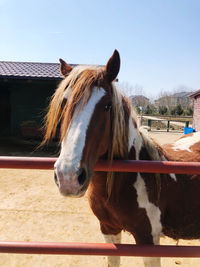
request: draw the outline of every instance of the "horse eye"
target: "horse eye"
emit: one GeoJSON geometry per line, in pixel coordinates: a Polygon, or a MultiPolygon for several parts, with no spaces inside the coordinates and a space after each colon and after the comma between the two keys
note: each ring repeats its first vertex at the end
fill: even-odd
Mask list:
{"type": "Polygon", "coordinates": [[[107,111],[111,110],[112,106],[112,104],[110,103],[106,105],[104,109],[106,111],[107,111]]]}

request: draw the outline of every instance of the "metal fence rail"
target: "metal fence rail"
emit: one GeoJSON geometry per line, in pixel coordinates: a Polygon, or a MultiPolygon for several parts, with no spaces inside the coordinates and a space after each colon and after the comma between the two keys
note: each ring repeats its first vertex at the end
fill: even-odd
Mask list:
{"type": "Polygon", "coordinates": [[[160,246],[144,245],[116,244],[86,243],[71,243],[45,242],[0,242],[0,253],[6,253],[29,254],[43,254],[66,255],[85,255],[108,256],[129,256],[152,257],[180,257],[184,258],[191,257],[200,257],[200,246],[172,246],[164,245],[160,246]]]}
{"type": "MultiPolygon", "coordinates": [[[[200,162],[184,162],[162,161],[143,161],[129,160],[123,161],[125,160],[116,160],[111,164],[105,161],[99,161],[95,166],[94,171],[105,171],[128,172],[134,172],[165,173],[188,174],[200,174],[200,162]]],[[[29,157],[12,157],[0,156],[0,168],[28,169],[53,169],[56,158],[29,157]]]]}
{"type": "MultiPolygon", "coordinates": [[[[200,257],[200,246],[154,246],[146,245],[142,246],[125,244],[107,244],[85,243],[69,243],[47,242],[0,242],[0,253],[38,254],[47,254],[70,255],[86,255],[129,256],[156,257],[200,257]]],[[[174,162],[166,161],[162,162],[150,161],[124,161],[118,160],[110,164],[105,161],[99,161],[95,167],[95,171],[106,171],[129,172],[169,173],[186,174],[200,174],[200,163],[192,162],[174,162]]],[[[0,156],[0,168],[29,169],[52,169],[57,158],[48,158],[32,157],[28,158],[24,157],[10,157],[0,156]]]]}

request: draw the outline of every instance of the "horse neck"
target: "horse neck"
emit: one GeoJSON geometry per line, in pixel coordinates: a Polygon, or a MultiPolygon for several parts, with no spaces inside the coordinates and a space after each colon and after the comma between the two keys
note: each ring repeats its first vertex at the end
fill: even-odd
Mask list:
{"type": "Polygon", "coordinates": [[[145,129],[141,127],[139,133],[140,131],[140,135],[143,141],[143,146],[147,152],[149,156],[149,159],[154,161],[158,161],[163,160],[164,156],[163,149],[155,140],[150,137],[149,136],[146,130],[143,130],[145,129]]]}
{"type": "MultiPolygon", "coordinates": [[[[117,157],[117,159],[126,160],[126,159],[133,160],[147,159],[156,160],[160,160],[160,154],[159,147],[148,137],[146,133],[138,128],[135,120],[135,116],[130,115],[128,121],[128,144],[124,144],[128,149],[128,158],[122,157],[117,157]],[[140,158],[142,154],[145,158],[140,158]]],[[[105,173],[96,173],[93,178],[90,187],[92,191],[98,192],[98,194],[103,195],[107,200],[116,202],[120,199],[119,196],[120,193],[123,188],[123,186],[130,182],[136,174],[134,173],[130,175],[130,173],[121,173],[107,172],[109,173],[103,172],[105,173]]],[[[107,153],[99,158],[106,160],[108,159],[108,153],[107,153]]]]}
{"type": "Polygon", "coordinates": [[[163,156],[163,150],[159,144],[154,141],[150,136],[149,138],[148,132],[143,128],[142,127],[138,128],[136,123],[135,122],[135,115],[136,114],[132,113],[129,118],[129,131],[128,138],[129,142],[128,146],[129,152],[129,159],[136,160],[142,160],[147,159],[157,161],[161,160],[163,156]],[[145,151],[146,157],[147,158],[141,158],[141,151],[145,151]]]}
{"type": "Polygon", "coordinates": [[[129,159],[138,160],[139,160],[139,154],[141,149],[143,145],[143,139],[138,129],[137,125],[135,121],[135,119],[131,113],[129,118],[128,135],[128,147],[129,159]]]}

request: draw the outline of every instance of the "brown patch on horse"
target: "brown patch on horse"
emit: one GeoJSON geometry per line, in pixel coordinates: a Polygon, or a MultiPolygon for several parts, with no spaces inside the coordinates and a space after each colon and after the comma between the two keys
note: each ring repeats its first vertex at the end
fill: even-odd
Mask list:
{"type": "MultiPolygon", "coordinates": [[[[173,161],[186,162],[184,161],[191,162],[199,162],[200,160],[200,140],[188,147],[187,146],[185,150],[177,147],[176,146],[176,142],[180,141],[178,140],[183,140],[194,136],[195,134],[196,133],[191,133],[180,138],[175,142],[171,144],[166,144],[162,146],[163,152],[164,155],[167,160],[173,161]],[[189,149],[190,151],[187,150],[189,149]]],[[[192,180],[200,177],[199,175],[191,175],[190,178],[192,180]]]]}
{"type": "Polygon", "coordinates": [[[180,149],[174,150],[174,144],[167,144],[162,146],[164,156],[170,161],[178,161],[182,162],[186,161],[191,162],[199,162],[200,160],[200,142],[198,142],[196,143],[190,147],[191,151],[190,153],[188,150],[178,150],[180,149]]]}

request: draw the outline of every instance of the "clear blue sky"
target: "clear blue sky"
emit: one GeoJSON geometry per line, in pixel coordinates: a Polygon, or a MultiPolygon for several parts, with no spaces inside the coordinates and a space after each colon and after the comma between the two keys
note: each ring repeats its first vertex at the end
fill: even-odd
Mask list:
{"type": "Polygon", "coordinates": [[[11,61],[57,62],[60,57],[70,63],[99,64],[105,64],[115,48],[120,52],[121,60],[120,82],[126,82],[131,86],[139,85],[147,95],[157,95],[161,90],[170,91],[182,85],[189,87],[195,90],[200,89],[200,0],[103,0],[99,1],[91,0],[60,1],[56,0],[0,0],[0,60],[11,61]]]}

